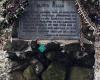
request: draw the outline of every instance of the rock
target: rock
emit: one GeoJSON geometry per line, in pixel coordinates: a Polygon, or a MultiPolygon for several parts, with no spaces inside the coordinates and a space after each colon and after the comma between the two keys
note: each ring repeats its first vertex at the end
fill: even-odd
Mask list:
{"type": "Polygon", "coordinates": [[[35,72],[37,75],[41,74],[41,72],[42,72],[44,68],[43,64],[36,59],[33,59],[31,62],[32,67],[34,68],[35,72]]]}
{"type": "Polygon", "coordinates": [[[35,71],[32,67],[33,66],[29,66],[26,70],[24,70],[23,74],[24,80],[37,80],[37,77],[35,71]]]}
{"type": "Polygon", "coordinates": [[[11,73],[10,80],[25,80],[23,76],[22,72],[18,71],[20,72],[14,72],[12,75],[11,73]]]}
{"type": "Polygon", "coordinates": [[[28,42],[21,40],[13,40],[11,46],[12,44],[12,51],[21,51],[27,49],[28,45],[28,42]]]}
{"type": "Polygon", "coordinates": [[[60,44],[59,43],[51,42],[52,43],[48,43],[46,46],[46,50],[47,52],[52,51],[60,51],[61,49],[60,44]]]}
{"type": "Polygon", "coordinates": [[[48,52],[46,55],[47,58],[51,61],[53,61],[55,57],[56,53],[57,52],[51,51],[53,52],[48,52]]]}
{"type": "Polygon", "coordinates": [[[89,28],[91,27],[86,28],[88,27],[84,27],[82,28],[83,36],[90,41],[94,42],[95,40],[95,36],[93,34],[94,30],[90,30],[89,28]]]}
{"type": "Polygon", "coordinates": [[[70,79],[68,80],[93,80],[93,70],[91,69],[79,67],[73,67],[70,75],[70,79]]]}
{"type": "Polygon", "coordinates": [[[6,51],[1,51],[0,49],[0,80],[9,80],[9,76],[10,77],[8,73],[10,70],[10,65],[9,61],[6,57],[7,55],[6,51]]]}
{"type": "Polygon", "coordinates": [[[54,63],[52,63],[48,68],[42,75],[43,80],[64,80],[66,75],[66,71],[64,67],[63,68],[60,64],[54,63]]]}
{"type": "Polygon", "coordinates": [[[39,61],[35,66],[36,68],[35,67],[36,74],[40,74],[42,71],[44,67],[43,66],[39,61]]]}
{"type": "Polygon", "coordinates": [[[53,62],[58,62],[62,64],[62,63],[66,64],[70,64],[70,59],[69,59],[67,54],[65,53],[63,53],[59,51],[58,52],[56,51],[54,52],[53,50],[52,52],[48,52],[46,55],[47,59],[48,59],[53,62]]]}
{"type": "Polygon", "coordinates": [[[89,44],[84,44],[84,45],[85,50],[83,51],[81,51],[81,47],[79,43],[71,43],[73,44],[66,45],[65,48],[67,55],[68,53],[68,58],[70,59],[73,64],[74,65],[86,67],[91,68],[93,67],[95,61],[94,57],[95,53],[94,46],[89,44]]]}
{"type": "Polygon", "coordinates": [[[10,51],[11,49],[11,42],[9,41],[7,41],[4,47],[4,50],[10,51]]]}

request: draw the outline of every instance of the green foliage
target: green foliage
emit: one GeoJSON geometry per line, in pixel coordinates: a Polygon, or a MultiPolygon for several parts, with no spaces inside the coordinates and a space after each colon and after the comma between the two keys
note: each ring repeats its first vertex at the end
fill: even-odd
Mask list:
{"type": "Polygon", "coordinates": [[[15,20],[19,18],[19,16],[21,16],[24,11],[24,9],[28,3],[28,1],[26,0],[22,0],[22,2],[18,2],[17,0],[6,0],[3,4],[3,11],[1,15],[1,16],[5,18],[0,24],[0,29],[10,28],[8,27],[13,26],[15,26],[13,24],[17,21],[15,20]],[[13,6],[12,7],[10,6],[9,8],[9,4],[13,6]]]}

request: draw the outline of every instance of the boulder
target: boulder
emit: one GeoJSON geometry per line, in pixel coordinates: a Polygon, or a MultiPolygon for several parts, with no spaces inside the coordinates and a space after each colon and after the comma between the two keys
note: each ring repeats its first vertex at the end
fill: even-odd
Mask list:
{"type": "Polygon", "coordinates": [[[42,75],[43,80],[64,80],[66,75],[66,69],[64,67],[57,63],[52,63],[42,75]]]}
{"type": "Polygon", "coordinates": [[[24,70],[23,74],[24,80],[37,80],[37,76],[34,69],[33,70],[32,66],[30,66],[25,70],[24,70]]]}
{"type": "Polygon", "coordinates": [[[12,51],[21,51],[27,49],[28,45],[28,42],[21,40],[13,40],[11,45],[13,45],[11,47],[12,51]]]}
{"type": "Polygon", "coordinates": [[[70,75],[70,79],[68,80],[93,80],[93,70],[91,69],[80,67],[73,67],[70,75]]]}

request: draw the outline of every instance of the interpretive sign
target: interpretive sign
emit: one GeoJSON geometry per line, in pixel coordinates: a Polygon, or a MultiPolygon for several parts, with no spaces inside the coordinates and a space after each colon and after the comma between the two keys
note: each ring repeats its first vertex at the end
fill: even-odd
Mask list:
{"type": "Polygon", "coordinates": [[[18,37],[22,39],[30,40],[37,39],[37,38],[43,40],[60,40],[75,39],[79,39],[80,37],[80,19],[76,9],[74,0],[30,0],[29,5],[26,9],[23,15],[20,19],[19,22],[19,26],[18,37]]]}

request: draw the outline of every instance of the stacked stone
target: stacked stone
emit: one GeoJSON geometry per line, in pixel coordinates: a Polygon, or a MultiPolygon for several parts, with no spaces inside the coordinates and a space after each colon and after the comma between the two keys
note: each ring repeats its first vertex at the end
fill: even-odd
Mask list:
{"type": "Polygon", "coordinates": [[[100,25],[99,25],[96,31],[96,35],[95,46],[95,50],[96,54],[95,55],[95,80],[100,80],[100,25]]]}
{"type": "Polygon", "coordinates": [[[84,11],[82,11],[82,6],[80,4],[79,0],[76,0],[76,5],[78,5],[79,10],[78,8],[80,15],[81,13],[81,15],[85,20],[86,23],[90,26],[91,26],[92,30],[93,28],[95,32],[95,45],[94,43],[95,47],[95,59],[94,72],[94,80],[100,80],[100,25],[98,25],[96,26],[93,22],[89,21],[89,17],[88,19],[87,16],[86,17],[84,11]],[[96,29],[96,27],[97,27],[97,28],[96,29]]]}
{"type": "Polygon", "coordinates": [[[0,80],[9,80],[10,77],[9,77],[8,73],[10,69],[8,68],[10,68],[10,64],[7,58],[6,59],[7,54],[6,51],[0,51],[0,80]]]}
{"type": "MultiPolygon", "coordinates": [[[[10,36],[8,36],[8,34],[7,31],[10,32],[9,28],[8,30],[6,29],[6,30],[2,30],[2,31],[4,34],[2,34],[2,35],[0,34],[1,36],[0,36],[0,80],[9,80],[10,77],[9,76],[8,73],[10,69],[9,69],[10,68],[10,63],[9,63],[9,60],[6,58],[7,57],[7,54],[6,51],[4,51],[4,47],[5,47],[6,43],[8,41],[8,39],[10,39],[10,36]],[[9,38],[8,38],[9,37],[9,38]]],[[[2,5],[5,0],[0,1],[0,15],[2,11],[2,5]]],[[[0,22],[5,19],[0,16],[0,22]]],[[[1,27],[1,26],[0,26],[1,27]]],[[[0,32],[1,32],[1,31],[0,32]]]]}

